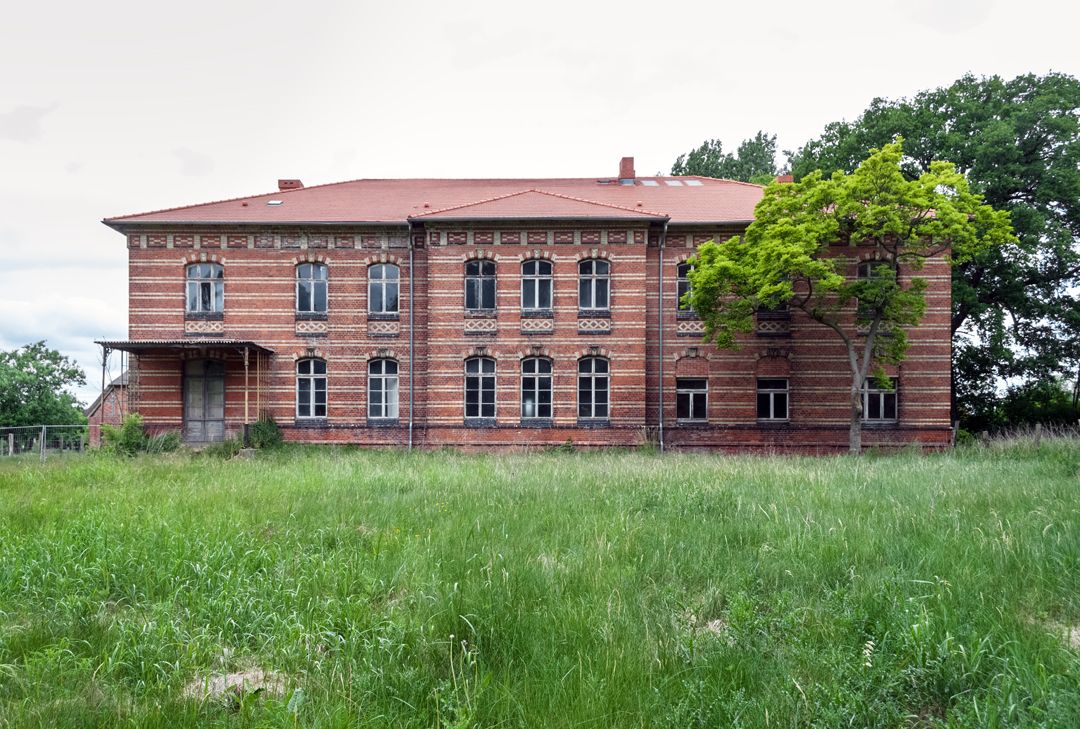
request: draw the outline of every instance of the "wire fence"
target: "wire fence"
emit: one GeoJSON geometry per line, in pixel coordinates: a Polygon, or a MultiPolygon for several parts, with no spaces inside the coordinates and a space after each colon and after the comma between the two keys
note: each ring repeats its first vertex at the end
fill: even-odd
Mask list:
{"type": "Polygon", "coordinates": [[[42,461],[51,456],[85,453],[89,448],[91,432],[95,433],[100,426],[95,425],[45,425],[0,427],[0,457],[30,457],[35,455],[42,461]]]}

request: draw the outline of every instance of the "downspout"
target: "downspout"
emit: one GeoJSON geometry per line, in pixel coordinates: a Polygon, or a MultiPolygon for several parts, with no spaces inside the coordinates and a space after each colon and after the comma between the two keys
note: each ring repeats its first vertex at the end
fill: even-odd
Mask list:
{"type": "Polygon", "coordinates": [[[669,220],[665,220],[659,241],[658,258],[658,332],[659,362],[658,373],[659,377],[658,392],[659,411],[658,424],[658,433],[660,454],[665,452],[664,425],[665,404],[664,395],[664,313],[664,250],[669,220]]]}
{"type": "Polygon", "coordinates": [[[414,254],[413,223],[410,219],[408,226],[409,274],[409,393],[408,416],[408,449],[411,453],[413,448],[414,432],[414,389],[415,379],[414,375],[415,357],[414,315],[415,309],[414,284],[414,254]]]}

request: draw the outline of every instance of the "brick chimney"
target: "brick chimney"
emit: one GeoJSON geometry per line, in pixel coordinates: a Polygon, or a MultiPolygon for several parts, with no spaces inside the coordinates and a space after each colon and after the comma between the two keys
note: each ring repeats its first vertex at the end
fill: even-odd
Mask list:
{"type": "Polygon", "coordinates": [[[620,182],[627,181],[627,180],[631,181],[635,180],[634,157],[623,157],[620,162],[619,173],[619,178],[620,182]]]}
{"type": "Polygon", "coordinates": [[[780,175],[775,178],[776,183],[793,183],[794,179],[793,175],[780,175]]]}
{"type": "Polygon", "coordinates": [[[278,179],[278,185],[279,191],[283,191],[299,189],[305,187],[300,179],[278,179]]]}

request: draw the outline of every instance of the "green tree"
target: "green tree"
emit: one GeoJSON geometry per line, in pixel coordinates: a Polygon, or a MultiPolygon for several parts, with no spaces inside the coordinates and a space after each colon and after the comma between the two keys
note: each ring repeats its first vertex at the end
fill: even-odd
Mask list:
{"type": "Polygon", "coordinates": [[[828,176],[834,170],[852,171],[870,150],[901,136],[906,138],[903,170],[910,180],[929,169],[934,159],[950,159],[990,206],[1009,211],[1018,238],[1011,243],[989,248],[953,268],[954,391],[958,415],[965,420],[997,396],[997,380],[1008,377],[1035,380],[1075,371],[1080,359],[1080,302],[1074,292],[1080,283],[1080,80],[1052,72],[1044,76],[1026,75],[1007,81],[997,77],[964,76],[949,87],[925,91],[897,101],[876,98],[856,121],[829,124],[822,135],[789,155],[793,174],[798,179],[819,168],[828,176]]]}
{"type": "Polygon", "coordinates": [[[51,424],[62,425],[86,423],[86,418],[76,398],[67,388],[86,383],[84,373],[75,363],[55,350],[48,349],[43,340],[11,351],[0,352],[0,426],[13,426],[51,424]]]}
{"type": "Polygon", "coordinates": [[[777,151],[776,135],[768,136],[760,130],[753,138],[745,140],[741,143],[734,154],[724,152],[722,143],[719,139],[707,140],[700,146],[678,157],[672,167],[671,174],[676,176],[694,175],[766,184],[772,181],[778,173],[775,160],[777,151]]]}
{"type": "Polygon", "coordinates": [[[816,171],[791,184],[773,183],[767,187],[744,238],[703,244],[692,262],[690,303],[705,323],[706,338],[723,348],[735,348],[738,334],[753,330],[755,310],[788,306],[833,332],[845,347],[851,376],[849,450],[861,452],[862,393],[868,377],[885,378],[881,365],[901,362],[909,345],[906,330],[920,323],[925,307],[926,280],[915,275],[927,259],[943,255],[956,264],[1012,239],[1008,212],[994,210],[969,190],[966,179],[947,162],[931,162],[928,171],[911,181],[901,173],[902,147],[898,141],[875,151],[852,173],[835,172],[829,179],[816,171]],[[832,247],[840,243],[861,253],[872,247],[875,261],[869,276],[854,278],[845,274],[855,262],[832,247]]]}

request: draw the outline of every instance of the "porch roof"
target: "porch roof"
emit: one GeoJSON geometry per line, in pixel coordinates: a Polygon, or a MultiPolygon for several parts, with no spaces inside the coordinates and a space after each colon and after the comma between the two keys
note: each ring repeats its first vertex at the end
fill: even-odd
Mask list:
{"type": "Polygon", "coordinates": [[[95,343],[109,349],[136,353],[151,350],[185,350],[211,348],[241,350],[246,349],[273,355],[273,350],[250,340],[227,339],[217,338],[185,338],[183,339],[136,340],[95,340],[95,343]]]}

